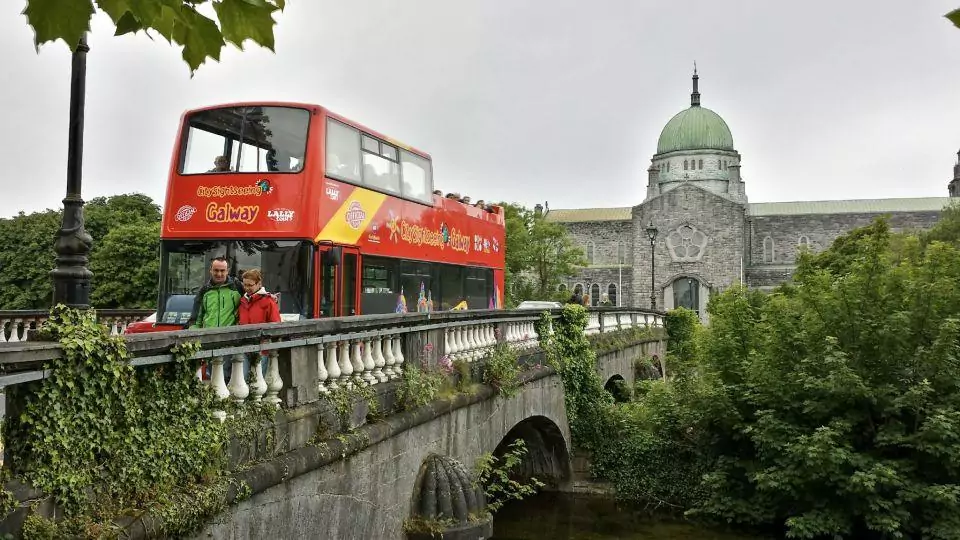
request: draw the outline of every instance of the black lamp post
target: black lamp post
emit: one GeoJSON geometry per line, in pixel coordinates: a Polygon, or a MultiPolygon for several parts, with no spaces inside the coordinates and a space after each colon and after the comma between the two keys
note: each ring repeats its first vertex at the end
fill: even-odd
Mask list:
{"type": "Polygon", "coordinates": [[[84,309],[89,307],[89,292],[92,273],[86,266],[93,238],[84,229],[83,206],[84,202],[81,197],[83,132],[84,114],[86,53],[89,49],[84,34],[73,54],[72,61],[66,196],[63,200],[63,212],[61,229],[57,233],[54,249],[56,253],[56,266],[51,272],[54,286],[53,303],[84,309]]]}
{"type": "Polygon", "coordinates": [[[653,224],[651,220],[645,230],[650,241],[651,251],[651,286],[650,301],[651,309],[656,309],[655,275],[655,243],[658,233],[658,229],[653,224]]]}

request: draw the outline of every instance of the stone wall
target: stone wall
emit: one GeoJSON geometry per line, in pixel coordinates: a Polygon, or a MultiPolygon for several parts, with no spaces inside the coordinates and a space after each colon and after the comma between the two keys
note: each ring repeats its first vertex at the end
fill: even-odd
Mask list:
{"type": "Polygon", "coordinates": [[[701,305],[705,305],[709,289],[721,289],[739,281],[741,259],[744,252],[744,218],[745,206],[708,192],[690,184],[686,184],[633,209],[634,238],[643,238],[645,249],[634,250],[632,284],[633,306],[648,307],[651,289],[650,253],[645,231],[647,224],[652,221],[659,231],[655,248],[655,292],[660,308],[673,302],[664,302],[664,290],[680,277],[692,277],[702,284],[701,305]],[[684,258],[677,256],[677,250],[669,248],[676,236],[670,236],[683,225],[688,225],[705,236],[705,243],[695,256],[684,258]]]}
{"type": "MultiPolygon", "coordinates": [[[[828,248],[835,239],[857,228],[870,225],[876,218],[885,215],[877,213],[847,213],[843,214],[820,214],[765,216],[747,216],[747,230],[750,240],[748,282],[750,286],[770,286],[786,281],[792,273],[793,267],[796,263],[801,237],[805,239],[813,252],[821,252],[828,248]],[[772,262],[770,255],[771,244],[773,248],[772,262]],[[766,259],[764,250],[765,242],[767,250],[766,259]]],[[[900,212],[888,214],[891,230],[901,232],[928,229],[934,225],[940,216],[940,212],[900,212]]]]}
{"type": "Polygon", "coordinates": [[[581,270],[578,275],[565,281],[568,291],[572,292],[577,284],[582,286],[585,294],[589,293],[593,284],[597,284],[602,294],[608,293],[610,285],[615,285],[618,293],[622,298],[622,307],[628,307],[632,298],[630,287],[632,270],[628,265],[632,259],[633,247],[632,226],[630,221],[603,221],[593,222],[563,223],[575,243],[583,248],[586,253],[592,244],[594,252],[593,264],[581,270]],[[618,245],[622,245],[624,260],[622,268],[617,267],[617,255],[618,245]],[[622,288],[620,285],[622,273],[622,288]]]}
{"type": "Polygon", "coordinates": [[[269,538],[275,540],[307,538],[370,539],[402,539],[402,522],[410,515],[414,487],[421,464],[431,452],[452,457],[470,470],[482,453],[494,451],[514,427],[532,419],[535,425],[551,425],[562,435],[565,457],[569,458],[569,430],[565,410],[563,389],[559,376],[551,374],[528,383],[512,398],[495,397],[438,414],[434,419],[399,432],[348,457],[295,477],[258,493],[225,511],[192,537],[198,539],[232,540],[269,538]]]}

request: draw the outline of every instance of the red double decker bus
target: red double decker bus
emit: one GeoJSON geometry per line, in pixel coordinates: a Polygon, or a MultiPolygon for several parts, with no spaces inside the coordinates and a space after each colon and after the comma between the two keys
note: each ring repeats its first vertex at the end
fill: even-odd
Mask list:
{"type": "Polygon", "coordinates": [[[504,282],[504,216],[501,207],[476,205],[435,192],[430,155],[400,143],[316,105],[272,102],[228,104],[188,111],[183,115],[171,164],[162,222],[159,324],[184,324],[189,317],[188,300],[206,282],[213,257],[226,256],[234,277],[251,268],[261,268],[267,290],[278,294],[283,320],[407,311],[448,310],[464,302],[471,309],[501,308],[504,282]]]}

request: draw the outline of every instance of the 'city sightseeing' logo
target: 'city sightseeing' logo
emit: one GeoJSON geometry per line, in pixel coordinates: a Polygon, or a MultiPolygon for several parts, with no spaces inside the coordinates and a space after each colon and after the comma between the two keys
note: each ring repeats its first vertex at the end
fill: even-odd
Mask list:
{"type": "Polygon", "coordinates": [[[196,196],[202,198],[220,198],[246,196],[253,196],[257,197],[266,194],[272,193],[274,190],[268,179],[260,179],[252,185],[242,186],[197,186],[196,196]]]}
{"type": "Polygon", "coordinates": [[[355,230],[359,229],[366,217],[366,213],[358,201],[351,201],[345,214],[345,220],[355,230]]]}

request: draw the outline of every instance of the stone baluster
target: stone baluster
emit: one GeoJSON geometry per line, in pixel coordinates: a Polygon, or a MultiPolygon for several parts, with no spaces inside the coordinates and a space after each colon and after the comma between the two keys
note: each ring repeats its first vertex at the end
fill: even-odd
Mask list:
{"type": "Polygon", "coordinates": [[[383,353],[386,368],[385,368],[384,372],[388,379],[398,378],[399,374],[396,369],[396,361],[393,355],[393,340],[392,336],[384,336],[383,353]]]}
{"type": "Polygon", "coordinates": [[[325,357],[325,345],[321,343],[316,345],[317,353],[317,389],[320,394],[327,394],[329,391],[325,383],[329,376],[329,374],[326,368],[325,357]]]}
{"type": "Polygon", "coordinates": [[[249,394],[252,402],[261,402],[267,391],[267,383],[263,371],[262,365],[264,362],[264,357],[269,355],[264,350],[251,355],[253,358],[251,362],[253,374],[249,386],[249,394]]]}
{"type": "Polygon", "coordinates": [[[6,331],[7,333],[7,325],[9,321],[6,319],[0,319],[0,343],[3,343],[7,342],[6,331]]]}
{"type": "Polygon", "coordinates": [[[482,324],[477,324],[472,327],[471,331],[474,338],[475,344],[474,359],[481,359],[485,354],[485,344],[483,339],[482,324]]]}
{"type": "Polygon", "coordinates": [[[21,319],[14,319],[11,328],[10,342],[19,342],[25,340],[26,335],[27,333],[25,329],[23,333],[24,339],[22,340],[20,336],[20,328],[22,321],[21,319]]]}
{"type": "Polygon", "coordinates": [[[477,351],[477,328],[475,325],[467,326],[467,345],[468,351],[467,356],[470,360],[472,362],[477,359],[477,353],[480,351],[477,351]]]}
{"type": "Polygon", "coordinates": [[[466,355],[467,346],[465,340],[465,326],[457,326],[452,330],[454,331],[455,345],[457,353],[457,358],[460,358],[466,355]]]}
{"type": "Polygon", "coordinates": [[[279,397],[279,393],[283,387],[283,383],[279,371],[279,356],[278,351],[274,349],[269,351],[269,360],[266,377],[267,390],[263,401],[274,407],[279,407],[281,401],[279,397]]]}
{"type": "MultiPolygon", "coordinates": [[[[249,388],[246,382],[243,368],[243,364],[245,359],[245,355],[241,353],[233,354],[231,375],[228,387],[233,400],[238,403],[243,403],[249,394],[249,388]]],[[[259,364],[257,368],[259,371],[259,364]]]]}
{"type": "Polygon", "coordinates": [[[646,327],[650,326],[649,325],[649,323],[648,314],[644,313],[646,314],[643,314],[643,325],[646,327]]]}
{"type": "MultiPolygon", "coordinates": [[[[215,395],[222,400],[227,399],[230,395],[230,391],[226,385],[223,365],[225,359],[221,356],[216,356],[212,358],[212,364],[211,379],[210,383],[215,395]]],[[[226,412],[222,410],[213,411],[213,416],[223,422],[226,418],[226,412]]]]}
{"type": "Polygon", "coordinates": [[[337,381],[341,376],[341,371],[337,356],[337,341],[333,341],[323,344],[326,350],[326,370],[328,374],[327,382],[326,386],[328,390],[332,391],[340,388],[337,381]]]}
{"type": "Polygon", "coordinates": [[[339,350],[338,354],[339,358],[339,364],[341,373],[339,382],[341,387],[348,388],[348,389],[353,388],[352,378],[353,372],[353,365],[350,358],[349,343],[345,340],[338,343],[339,350]]]}
{"type": "Polygon", "coordinates": [[[453,359],[457,357],[458,350],[456,344],[456,335],[455,337],[456,329],[453,327],[448,327],[445,331],[445,346],[444,351],[446,355],[453,359]]]}
{"type": "Polygon", "coordinates": [[[403,371],[402,365],[405,360],[402,351],[402,335],[398,335],[394,337],[393,342],[394,349],[393,350],[393,354],[395,361],[395,370],[398,376],[402,375],[403,371]]]}
{"type": "Polygon", "coordinates": [[[491,324],[484,324],[482,328],[483,343],[484,349],[484,354],[487,355],[491,354],[495,343],[495,339],[493,333],[493,328],[491,324]]]}
{"type": "Polygon", "coordinates": [[[379,335],[372,340],[372,351],[375,368],[373,374],[376,378],[378,382],[383,383],[387,382],[389,378],[385,372],[386,362],[382,352],[382,340],[379,335]]]}
{"type": "Polygon", "coordinates": [[[352,381],[358,386],[365,386],[364,373],[364,366],[361,353],[360,341],[356,339],[352,341],[350,349],[350,359],[352,363],[353,371],[352,381]]]}
{"type": "Polygon", "coordinates": [[[362,378],[366,385],[373,385],[378,383],[379,379],[374,375],[374,371],[376,368],[371,349],[372,340],[367,338],[362,341],[362,354],[361,358],[363,367],[363,371],[362,378]]]}

